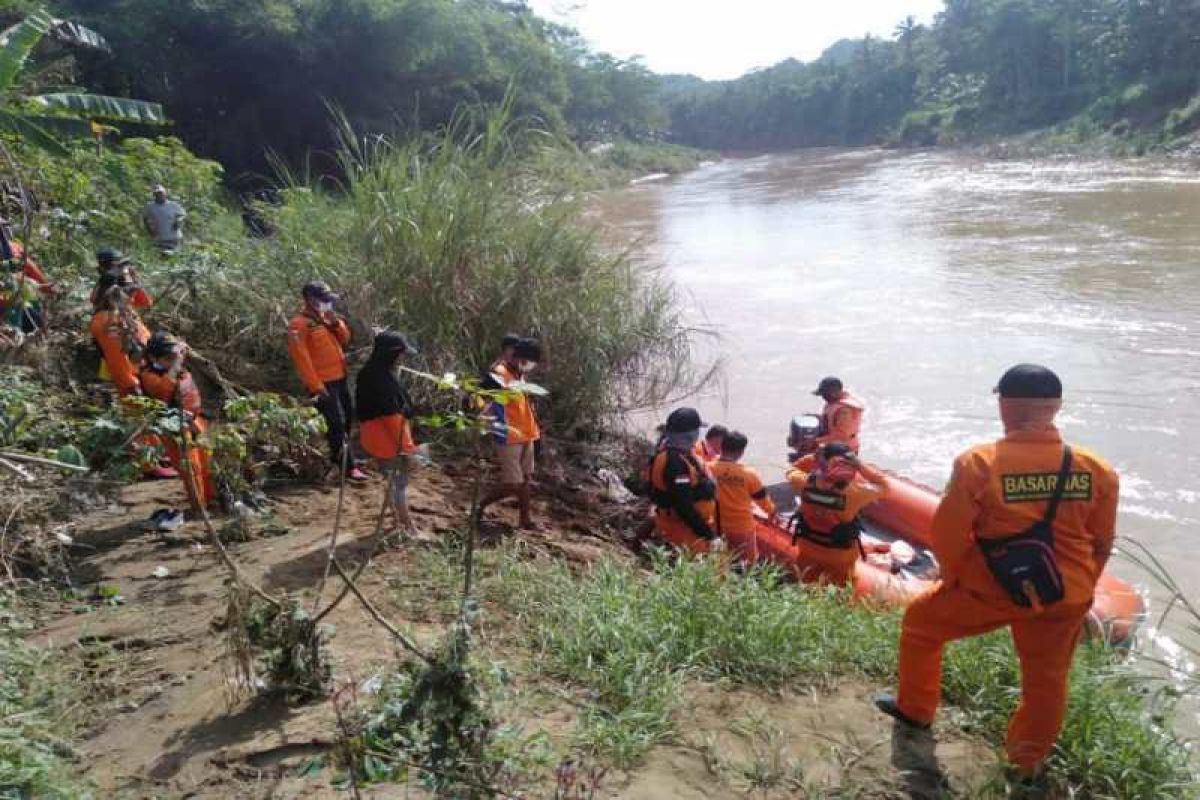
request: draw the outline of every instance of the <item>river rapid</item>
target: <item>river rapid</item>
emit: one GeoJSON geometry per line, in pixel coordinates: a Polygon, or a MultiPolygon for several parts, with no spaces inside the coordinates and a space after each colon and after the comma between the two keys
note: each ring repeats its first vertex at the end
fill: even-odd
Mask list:
{"type": "MultiPolygon", "coordinates": [[[[1122,479],[1119,533],[1147,545],[1187,588],[1200,585],[1200,561],[1189,548],[1200,534],[1200,170],[1189,165],[1128,161],[990,161],[955,153],[894,153],[877,150],[815,150],[722,161],[674,179],[644,183],[598,199],[597,213],[624,238],[640,239],[677,286],[691,321],[720,335],[698,343],[697,364],[722,360],[722,374],[694,401],[707,420],[744,430],[752,441],[747,459],[770,481],[782,479],[788,419],[820,407],[811,392],[823,375],[836,374],[869,405],[862,438],[864,457],[932,485],[943,486],[958,451],[1001,434],[992,388],[1005,368],[1022,360],[1043,363],[1058,371],[1067,389],[1060,426],[1069,441],[1095,450],[1114,464],[1122,479]]],[[[1137,580],[1140,572],[1126,562],[1113,567],[1137,580]]]]}

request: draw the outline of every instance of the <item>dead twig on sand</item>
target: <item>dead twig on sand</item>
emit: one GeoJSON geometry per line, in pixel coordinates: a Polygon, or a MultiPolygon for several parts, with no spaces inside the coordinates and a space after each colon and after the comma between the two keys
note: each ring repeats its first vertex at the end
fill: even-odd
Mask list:
{"type": "Polygon", "coordinates": [[[427,663],[432,664],[433,660],[419,648],[415,643],[396,628],[383,616],[365,596],[351,577],[343,569],[336,559],[332,562],[334,568],[345,583],[350,592],[354,594],[369,615],[389,633],[401,646],[427,663]]]}

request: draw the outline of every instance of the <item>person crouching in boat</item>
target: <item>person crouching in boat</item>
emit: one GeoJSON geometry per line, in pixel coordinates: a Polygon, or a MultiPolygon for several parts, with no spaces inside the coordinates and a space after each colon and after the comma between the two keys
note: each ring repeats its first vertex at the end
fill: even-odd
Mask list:
{"type": "Polygon", "coordinates": [[[822,421],[821,434],[816,441],[817,446],[833,443],[841,443],[847,445],[853,453],[858,453],[860,449],[859,437],[862,419],[865,409],[864,403],[845,389],[843,383],[839,378],[831,376],[822,379],[813,394],[822,397],[826,403],[820,416],[822,421]]]}
{"type": "Polygon", "coordinates": [[[694,453],[703,423],[696,409],[684,407],[671,412],[664,427],[662,445],[652,460],[650,472],[651,498],[655,508],[655,526],[660,538],[678,547],[698,552],[709,551],[719,539],[712,527],[716,487],[705,466],[694,453]]]}
{"type": "Polygon", "coordinates": [[[1020,664],[1021,700],[1009,726],[1005,750],[1013,769],[1009,776],[1019,792],[1040,792],[1042,762],[1054,745],[1066,712],[1069,669],[1114,542],[1119,480],[1114,470],[1094,453],[1065,446],[1053,421],[1061,407],[1062,385],[1058,376],[1044,366],[1020,364],[1005,372],[996,389],[1005,436],[998,441],[973,447],[959,456],[931,526],[932,547],[941,568],[941,583],[911,603],[903,619],[900,643],[898,696],[879,695],[875,702],[882,711],[909,727],[929,728],[940,702],[942,655],[945,643],[1009,627],[1020,664]]]}
{"type": "Polygon", "coordinates": [[[412,436],[410,423],[413,413],[412,403],[397,374],[400,363],[405,357],[418,351],[402,334],[392,331],[384,331],[375,336],[372,354],[357,376],[355,405],[359,415],[361,444],[366,453],[379,462],[387,476],[389,497],[396,530],[412,534],[413,526],[407,502],[411,457],[421,452],[412,436]]]}
{"type": "Polygon", "coordinates": [[[861,524],[859,515],[863,508],[886,495],[888,488],[885,476],[874,468],[861,462],[847,444],[838,442],[823,445],[818,452],[800,458],[787,473],[787,478],[800,499],[802,505],[793,520],[795,545],[801,550],[802,578],[839,585],[847,585],[853,581],[855,567],[861,555],[861,524]]]}
{"type": "Polygon", "coordinates": [[[717,533],[729,541],[751,543],[742,554],[745,558],[756,560],[758,556],[755,537],[756,525],[754,510],[755,506],[770,518],[774,518],[776,510],[757,471],[739,462],[748,446],[748,437],[738,430],[724,434],[719,460],[712,464],[710,469],[717,486],[717,494],[715,506],[715,525],[717,533]]]}

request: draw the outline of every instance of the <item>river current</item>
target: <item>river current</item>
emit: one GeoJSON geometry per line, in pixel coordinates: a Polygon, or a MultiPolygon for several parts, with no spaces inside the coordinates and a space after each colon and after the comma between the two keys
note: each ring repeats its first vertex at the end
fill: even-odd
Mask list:
{"type": "MultiPolygon", "coordinates": [[[[820,407],[811,393],[822,375],[836,374],[869,405],[863,433],[863,457],[932,485],[942,486],[958,451],[1001,434],[992,388],[1005,368],[1022,360],[1043,363],[1058,371],[1067,389],[1060,426],[1069,441],[1095,450],[1112,462],[1122,477],[1119,534],[1142,542],[1167,563],[1183,586],[1200,586],[1200,563],[1190,548],[1200,533],[1200,172],[1188,165],[1129,161],[991,161],[951,153],[894,153],[876,150],[816,150],[724,161],[676,178],[643,183],[599,199],[599,214],[624,237],[640,239],[673,281],[692,321],[718,334],[698,341],[697,364],[722,360],[721,375],[693,400],[707,420],[744,430],[752,440],[748,459],[769,482],[783,477],[787,422],[794,415],[820,407]]],[[[1137,578],[1132,565],[1113,564],[1117,571],[1137,578]]]]}

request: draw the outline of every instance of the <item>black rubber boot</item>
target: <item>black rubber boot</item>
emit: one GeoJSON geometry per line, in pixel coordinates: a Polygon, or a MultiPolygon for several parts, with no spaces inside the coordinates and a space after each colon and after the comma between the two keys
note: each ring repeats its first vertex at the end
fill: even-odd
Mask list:
{"type": "Polygon", "coordinates": [[[931,727],[930,723],[923,723],[913,719],[901,711],[895,697],[887,692],[875,696],[875,705],[881,711],[906,726],[916,730],[927,730],[931,727]]]}

